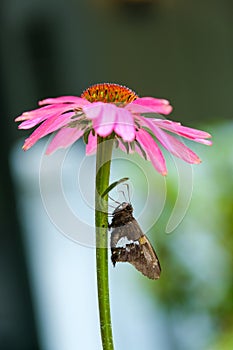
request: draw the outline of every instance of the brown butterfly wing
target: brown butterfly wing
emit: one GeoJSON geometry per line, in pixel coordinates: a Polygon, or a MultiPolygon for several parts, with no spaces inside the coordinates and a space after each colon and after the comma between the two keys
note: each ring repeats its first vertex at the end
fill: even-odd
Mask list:
{"type": "Polygon", "coordinates": [[[144,234],[136,220],[133,217],[130,221],[123,225],[115,227],[112,231],[111,236],[111,247],[116,247],[120,239],[125,237],[126,238],[130,241],[136,241],[140,239],[144,234]]]}
{"type": "Polygon", "coordinates": [[[120,247],[112,248],[112,257],[111,257],[114,267],[117,262],[128,262],[133,265],[136,269],[149,278],[154,280],[160,278],[161,269],[159,261],[157,256],[154,250],[147,237],[143,234],[137,242],[131,243],[126,245],[126,247],[120,247]]]}
{"type": "Polygon", "coordinates": [[[140,244],[139,243],[140,251],[140,255],[138,255],[134,258],[133,259],[129,259],[129,261],[136,269],[149,278],[154,280],[160,278],[161,270],[160,264],[157,256],[151,244],[148,239],[144,234],[139,240],[140,244]]]}
{"type": "Polygon", "coordinates": [[[112,253],[111,258],[113,264],[115,267],[116,262],[128,262],[133,265],[136,269],[146,276],[151,279],[159,279],[161,270],[158,258],[151,244],[146,236],[145,236],[138,223],[132,215],[133,211],[132,204],[124,202],[117,207],[113,213],[113,218],[109,228],[112,228],[111,239],[111,249],[112,253]],[[119,246],[119,242],[124,236],[127,240],[133,242],[123,246],[119,246]]]}

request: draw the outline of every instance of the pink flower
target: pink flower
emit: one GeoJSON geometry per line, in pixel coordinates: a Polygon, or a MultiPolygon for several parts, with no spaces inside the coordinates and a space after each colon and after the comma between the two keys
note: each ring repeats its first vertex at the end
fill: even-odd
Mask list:
{"type": "Polygon", "coordinates": [[[48,147],[46,153],[50,154],[59,148],[66,148],[83,136],[87,143],[86,152],[88,154],[95,152],[97,140],[97,135],[104,137],[111,135],[115,137],[118,146],[125,151],[130,152],[136,151],[142,156],[151,161],[156,170],[163,175],[167,173],[165,161],[162,153],[156,142],[157,141],[166,149],[171,153],[189,163],[200,163],[199,157],[179,140],[170,133],[207,145],[211,145],[211,140],[206,140],[212,136],[206,132],[186,127],[177,122],[175,122],[162,118],[161,114],[167,115],[172,111],[172,107],[167,100],[150,97],[145,97],[139,98],[133,91],[126,87],[116,84],[94,84],[84,91],[81,97],[71,96],[65,96],[54,98],[49,98],[39,102],[40,108],[31,111],[25,112],[15,120],[23,122],[19,125],[19,129],[28,129],[40,124],[30,136],[25,141],[22,149],[27,150],[31,147],[41,138],[56,131],[57,132],[48,147]]]}

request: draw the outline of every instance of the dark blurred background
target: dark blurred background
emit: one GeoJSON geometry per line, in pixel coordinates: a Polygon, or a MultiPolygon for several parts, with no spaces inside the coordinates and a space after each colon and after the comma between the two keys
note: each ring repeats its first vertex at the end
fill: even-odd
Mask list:
{"type": "MultiPolygon", "coordinates": [[[[204,1],[164,0],[138,1],[128,0],[39,0],[2,0],[0,4],[1,27],[0,34],[0,63],[1,75],[0,96],[2,123],[0,189],[1,193],[0,248],[0,348],[4,350],[27,350],[42,349],[37,330],[30,282],[16,203],[18,194],[14,189],[9,161],[12,148],[21,137],[26,136],[28,132],[18,131],[13,119],[25,110],[36,108],[37,101],[45,97],[64,95],[79,95],[89,85],[100,82],[115,82],[128,86],[142,96],[164,97],[170,100],[174,108],[171,118],[193,127],[206,129],[214,135],[214,144],[212,148],[196,147],[205,162],[195,177],[197,191],[187,217],[185,230],[191,233],[174,234],[170,240],[161,235],[159,242],[167,276],[160,284],[148,284],[147,297],[156,295],[156,300],[162,310],[169,341],[163,349],[191,349],[179,336],[179,325],[184,328],[188,315],[195,314],[197,323],[202,312],[209,319],[205,345],[194,345],[193,349],[233,349],[233,304],[232,275],[233,263],[232,257],[233,173],[232,137],[233,89],[233,3],[229,0],[208,0],[204,1]],[[197,252],[201,248],[191,241],[194,248],[189,251],[193,258],[187,264],[188,256],[181,258],[177,253],[182,247],[182,236],[187,234],[190,240],[197,230],[200,237],[202,232],[212,241],[203,246],[215,256],[210,259],[203,251],[202,262],[208,266],[213,263],[212,279],[200,280],[194,276],[202,269],[197,252]]],[[[167,213],[174,200],[171,181],[171,190],[167,200],[167,213]]],[[[158,224],[162,231],[166,218],[166,212],[158,224]]],[[[193,318],[189,326],[195,328],[193,318]]]]}

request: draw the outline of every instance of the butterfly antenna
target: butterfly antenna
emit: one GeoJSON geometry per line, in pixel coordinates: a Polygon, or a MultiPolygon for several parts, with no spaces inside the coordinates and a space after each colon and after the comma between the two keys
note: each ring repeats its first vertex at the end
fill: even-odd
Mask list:
{"type": "Polygon", "coordinates": [[[124,192],[124,197],[127,203],[128,201],[131,205],[130,197],[129,184],[127,183],[123,185],[126,186],[127,190],[128,200],[127,202],[125,194],[124,192]]]}
{"type": "Polygon", "coordinates": [[[125,193],[123,190],[118,191],[120,194],[121,192],[124,198],[125,202],[128,202],[126,198],[125,193]]]}
{"type": "Polygon", "coordinates": [[[119,205],[120,203],[121,205],[121,203],[112,198],[108,193],[108,197],[114,202],[119,205]]]}

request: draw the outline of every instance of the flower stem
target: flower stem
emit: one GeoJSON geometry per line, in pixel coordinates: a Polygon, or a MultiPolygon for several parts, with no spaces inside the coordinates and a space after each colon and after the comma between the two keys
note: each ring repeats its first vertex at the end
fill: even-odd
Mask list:
{"type": "Polygon", "coordinates": [[[98,297],[99,308],[100,326],[103,350],[113,350],[114,348],[112,334],[110,307],[109,294],[108,271],[108,200],[101,197],[101,195],[109,185],[110,170],[113,144],[113,138],[103,138],[98,135],[96,158],[96,182],[95,205],[95,214],[96,236],[96,261],[97,275],[98,297]]]}

